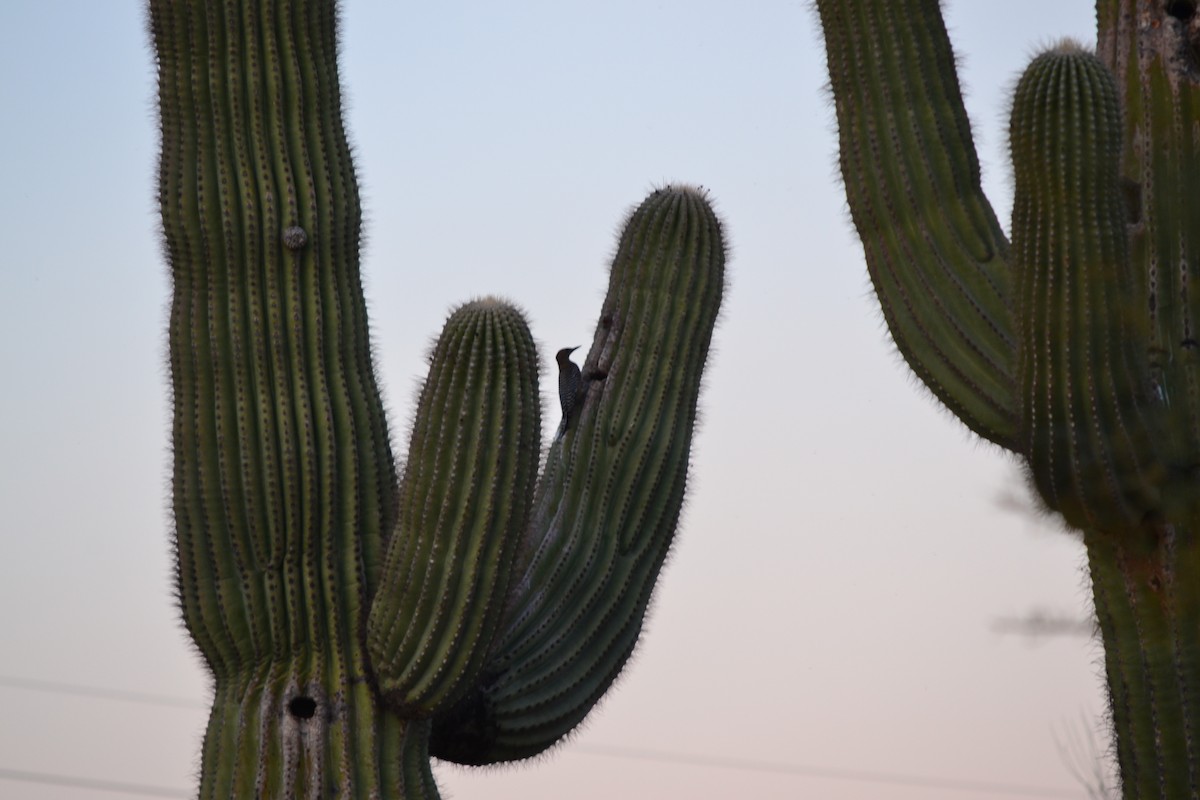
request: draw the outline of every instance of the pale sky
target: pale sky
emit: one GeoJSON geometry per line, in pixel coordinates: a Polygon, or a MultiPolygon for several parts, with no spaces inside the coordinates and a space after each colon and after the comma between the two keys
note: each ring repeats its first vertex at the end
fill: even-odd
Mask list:
{"type": "MultiPolygon", "coordinates": [[[[532,764],[479,771],[434,765],[446,798],[804,798],[902,800],[921,798],[1087,797],[1059,749],[1074,736],[1103,738],[1102,652],[1084,637],[1030,640],[994,632],[995,620],[1040,610],[1080,619],[1091,611],[1081,545],[1054,526],[1005,509],[1004,496],[1025,497],[1015,464],[938,407],[904,367],[884,331],[835,173],[835,135],[815,14],[804,0],[645,0],[404,3],[400,0],[344,0],[342,73],[369,227],[364,267],[379,367],[399,453],[427,348],[451,306],[477,295],[504,294],[526,309],[542,349],[547,419],[555,419],[553,351],[590,341],[621,216],[658,182],[681,180],[709,186],[731,242],[730,285],[710,360],[684,518],[635,658],[574,740],[532,764]]],[[[206,711],[17,688],[12,677],[206,700],[207,682],[171,603],[166,315],[169,287],[157,240],[154,69],[140,4],[131,0],[2,0],[0,17],[0,503],[0,796],[9,800],[101,800],[121,794],[27,782],[15,770],[192,791],[206,711]]],[[[1063,35],[1094,41],[1094,9],[1082,0],[945,3],[991,199],[1003,221],[1011,205],[1004,137],[1006,93],[1035,47],[1063,35]]]]}

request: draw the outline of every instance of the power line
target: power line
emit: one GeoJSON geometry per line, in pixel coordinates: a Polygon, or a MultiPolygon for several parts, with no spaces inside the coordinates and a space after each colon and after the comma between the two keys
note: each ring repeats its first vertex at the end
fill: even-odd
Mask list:
{"type": "Polygon", "coordinates": [[[991,626],[992,630],[998,633],[1013,633],[1026,636],[1035,640],[1057,636],[1070,636],[1091,637],[1097,635],[1097,625],[1093,618],[1080,619],[1073,616],[1060,615],[1038,609],[1022,617],[1005,617],[994,620],[991,626]]]}
{"type": "Polygon", "coordinates": [[[914,787],[1051,798],[1069,798],[1076,800],[1082,796],[1074,791],[1026,785],[958,779],[950,779],[906,774],[832,768],[719,756],[704,756],[638,748],[603,745],[573,745],[574,751],[601,756],[674,763],[684,765],[723,768],[801,776],[909,786],[914,787]]]}
{"type": "Polygon", "coordinates": [[[0,780],[77,788],[161,798],[191,798],[194,794],[186,790],[133,783],[76,777],[55,774],[0,768],[0,780]]]}
{"type": "Polygon", "coordinates": [[[194,709],[208,709],[208,705],[190,698],[89,686],[67,683],[0,675],[0,685],[16,688],[52,693],[82,696],[161,706],[194,709]]]}
{"type": "MultiPolygon", "coordinates": [[[[574,744],[571,748],[572,752],[603,757],[621,758],[689,766],[714,767],[757,772],[925,788],[977,792],[1029,797],[1081,799],[1083,795],[1069,790],[1027,785],[825,767],[731,757],[682,753],[619,746],[574,744]]],[[[189,698],[0,675],[0,686],[47,692],[196,710],[209,708],[207,704],[189,698]]],[[[36,773],[28,773],[0,768],[0,778],[83,787],[111,791],[135,792],[128,785],[36,773]]],[[[168,788],[143,786],[140,794],[164,797],[190,797],[190,793],[168,788]]]]}
{"type": "MultiPolygon", "coordinates": [[[[608,746],[575,745],[573,751],[585,754],[694,766],[724,768],[841,780],[846,780],[925,788],[1053,798],[1080,798],[1076,793],[1039,787],[961,780],[932,778],[892,773],[882,773],[854,770],[844,770],[724,757],[694,755],[608,746]]],[[[34,783],[164,798],[192,798],[192,793],[182,789],[0,768],[0,780],[34,783]]]]}

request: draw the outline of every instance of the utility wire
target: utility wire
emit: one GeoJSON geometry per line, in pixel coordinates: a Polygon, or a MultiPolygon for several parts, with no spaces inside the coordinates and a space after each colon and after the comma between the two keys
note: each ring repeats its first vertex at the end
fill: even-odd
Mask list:
{"type": "Polygon", "coordinates": [[[1026,637],[1036,643],[1056,637],[1069,637],[1088,638],[1095,635],[1094,624],[1087,620],[1079,620],[1067,618],[1060,619],[1012,618],[997,618],[990,627],[993,632],[1001,634],[1014,634],[1026,637]]]}
{"type": "Polygon", "coordinates": [[[1026,785],[959,779],[950,779],[906,774],[832,768],[719,756],[697,755],[645,749],[603,745],[573,745],[573,751],[602,756],[674,763],[684,765],[722,768],[791,775],[887,784],[901,786],[1049,798],[1067,798],[1079,800],[1082,796],[1076,791],[1026,785]]]}
{"type": "Polygon", "coordinates": [[[100,791],[161,798],[191,798],[194,794],[186,790],[132,783],[75,777],[55,774],[0,768],[0,780],[87,789],[100,791]]]}
{"type": "Polygon", "coordinates": [[[0,675],[0,686],[62,694],[82,696],[169,707],[195,709],[207,709],[208,705],[193,699],[159,694],[113,689],[34,679],[0,675]]]}
{"type": "MultiPolygon", "coordinates": [[[[570,750],[581,754],[692,766],[713,767],[757,772],[913,787],[999,794],[1014,796],[1079,800],[1084,796],[1075,791],[1028,785],[824,767],[729,757],[680,753],[650,749],[603,745],[573,744],[570,750]]],[[[204,709],[209,706],[194,699],[0,675],[0,686],[177,708],[204,709]]],[[[175,789],[124,784],[0,768],[0,779],[45,783],[172,798],[191,797],[190,793],[175,789]]]]}

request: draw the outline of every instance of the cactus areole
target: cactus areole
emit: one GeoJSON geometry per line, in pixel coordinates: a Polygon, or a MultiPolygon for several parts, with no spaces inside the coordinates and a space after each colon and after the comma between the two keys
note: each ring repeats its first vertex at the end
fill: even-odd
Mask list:
{"type": "Polygon", "coordinates": [[[1098,0],[1096,52],[1066,41],[1035,57],[1015,88],[1009,132],[1015,191],[1010,243],[980,188],[979,168],[957,81],[953,55],[937,0],[817,0],[837,114],[841,165],[848,201],[879,301],[897,347],[935,396],[977,434],[1020,455],[1043,502],[1081,535],[1086,545],[1097,619],[1103,641],[1111,720],[1125,799],[1200,797],[1200,200],[1200,21],[1196,3],[1173,0],[1098,0]]]}
{"type": "Polygon", "coordinates": [[[157,59],[161,140],[159,189],[165,250],[173,284],[168,340],[173,412],[173,504],[178,600],[187,629],[215,682],[215,697],[202,749],[200,798],[407,800],[438,797],[429,757],[490,764],[543,753],[579,723],[610,686],[635,646],[650,595],[679,518],[702,373],[723,290],[724,249],[719,223],[701,189],[672,185],[654,192],[627,218],[593,344],[569,431],[555,439],[538,478],[542,433],[538,353],[522,313],[491,296],[466,303],[451,313],[430,357],[403,471],[396,468],[373,366],[359,266],[361,215],[355,173],[342,123],[334,0],[150,1],[150,22],[157,59]]]}

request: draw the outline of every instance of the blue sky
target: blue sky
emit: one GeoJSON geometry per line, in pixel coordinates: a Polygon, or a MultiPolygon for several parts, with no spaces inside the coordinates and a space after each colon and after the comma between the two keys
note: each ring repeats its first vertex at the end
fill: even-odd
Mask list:
{"type": "MultiPolygon", "coordinates": [[[[885,798],[1022,796],[852,780],[870,773],[1037,786],[1085,797],[1057,749],[1066,727],[1101,728],[1100,651],[1082,638],[1036,644],[992,632],[993,620],[1039,608],[1083,617],[1090,602],[1079,544],[1050,525],[1004,509],[1001,498],[1024,492],[1012,461],[971,436],[914,382],[886,337],[837,183],[835,137],[815,16],[805,2],[408,2],[344,0],[342,70],[369,227],[364,266],[378,360],[396,438],[404,432],[427,347],[451,306],[475,295],[503,294],[524,306],[543,349],[545,391],[553,387],[552,352],[590,339],[620,218],[655,184],[678,179],[710,187],[731,241],[730,285],[708,372],[685,516],[637,655],[616,688],[574,742],[529,767],[478,773],[438,766],[443,791],[461,800],[503,797],[885,798]],[[710,756],[846,771],[841,778],[702,765],[710,756]],[[602,754],[612,746],[699,756],[691,765],[602,754]]],[[[0,8],[0,236],[0,508],[0,674],[204,699],[208,688],[170,602],[165,321],[169,287],[158,246],[154,181],[156,150],[153,60],[138,2],[7,0],[0,8]]],[[[0,771],[18,769],[187,789],[191,786],[205,713],[1,687],[0,771]]],[[[985,173],[985,186],[1003,221],[1010,201],[1003,133],[1007,90],[1037,45],[1062,35],[1094,40],[1094,10],[1082,1],[985,3],[946,2],[985,173]]],[[[21,800],[114,796],[0,779],[0,795],[21,800]]]]}

